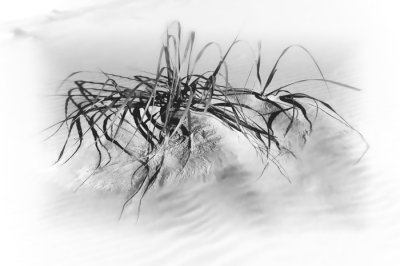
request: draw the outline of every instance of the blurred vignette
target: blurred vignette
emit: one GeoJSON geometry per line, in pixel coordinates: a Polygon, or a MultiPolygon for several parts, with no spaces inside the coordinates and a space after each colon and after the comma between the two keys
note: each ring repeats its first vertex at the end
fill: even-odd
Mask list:
{"type": "MultiPolygon", "coordinates": [[[[224,153],[230,163],[219,167],[214,172],[216,182],[205,182],[203,177],[196,185],[184,183],[177,186],[167,186],[145,197],[137,227],[142,230],[178,228],[180,233],[190,232],[202,235],[206,232],[212,236],[222,234],[234,228],[267,232],[299,228],[312,231],[318,228],[350,228],[358,230],[366,224],[369,211],[367,204],[371,189],[368,185],[371,173],[368,169],[368,157],[358,165],[353,164],[362,149],[355,137],[343,128],[323,120],[310,137],[309,141],[297,160],[288,160],[286,167],[291,174],[292,186],[273,168],[258,179],[262,167],[255,162],[257,158],[245,144],[245,140],[232,136],[225,137],[226,133],[221,133],[226,142],[220,145],[232,147],[224,153]]],[[[153,71],[162,32],[172,19],[180,19],[186,29],[197,30],[204,41],[213,40],[227,44],[232,40],[240,26],[238,22],[225,22],[220,25],[201,25],[184,12],[180,12],[186,4],[179,2],[165,4],[172,11],[164,16],[163,4],[119,1],[111,4],[89,5],[69,11],[55,10],[47,12],[46,19],[42,16],[34,18],[35,23],[23,22],[10,30],[5,38],[12,36],[14,42],[23,49],[32,49],[24,55],[20,54],[22,60],[30,58],[42,67],[36,72],[47,81],[40,80],[34,75],[21,81],[31,91],[17,92],[16,97],[23,99],[27,93],[38,101],[24,105],[27,111],[36,109],[50,113],[47,104],[52,108],[61,108],[50,104],[50,100],[37,99],[37,94],[48,94],[66,75],[81,68],[92,70],[107,68],[117,73],[129,74],[136,69],[153,71]],[[135,54],[143,57],[152,56],[142,62],[134,62],[135,54]],[[138,40],[129,41],[131,36],[140,36],[138,40]],[[129,12],[138,8],[144,12],[129,12]],[[27,82],[30,78],[37,85],[27,82]],[[220,30],[228,25],[226,32],[220,30]]],[[[125,199],[120,195],[113,197],[101,190],[120,190],[121,183],[115,185],[94,183],[72,194],[70,184],[73,189],[80,171],[86,172],[84,159],[63,170],[48,170],[44,199],[39,199],[42,205],[39,218],[65,229],[89,226],[94,218],[106,224],[112,224],[117,220],[121,205],[125,199]],[[54,175],[61,176],[53,185],[54,175]],[[64,221],[72,221],[69,225],[64,221]]],[[[324,59],[324,52],[317,51],[326,76],[333,76],[338,80],[349,84],[358,83],[357,78],[346,77],[346,71],[339,69],[353,69],[350,57],[350,67],[342,63],[343,55],[333,60],[334,54],[324,59]]],[[[357,113],[357,102],[362,96],[337,95],[332,91],[331,101],[336,101],[338,111],[349,116],[349,120],[356,123],[362,114],[357,113]]],[[[55,152],[43,156],[46,162],[35,158],[35,150],[44,148],[21,141],[20,146],[32,146],[30,168],[40,172],[44,171],[34,163],[36,159],[41,166],[52,161],[55,152]]],[[[272,63],[288,40],[283,41],[277,40],[277,44],[263,60],[272,63]]],[[[131,204],[130,215],[121,224],[136,223],[137,205],[131,204]]],[[[52,114],[46,114],[44,119],[38,123],[27,121],[37,132],[45,126],[52,114]]],[[[15,136],[25,137],[24,133],[18,133],[19,124],[10,119],[6,119],[9,125],[15,125],[15,136]]],[[[19,71],[30,72],[29,63],[25,70],[18,67],[13,71],[17,80],[19,71]]],[[[30,170],[19,170],[23,174],[28,174],[30,170]]],[[[16,149],[10,144],[5,144],[10,146],[9,150],[16,149]]],[[[203,7],[193,3],[201,11],[203,7]]]]}

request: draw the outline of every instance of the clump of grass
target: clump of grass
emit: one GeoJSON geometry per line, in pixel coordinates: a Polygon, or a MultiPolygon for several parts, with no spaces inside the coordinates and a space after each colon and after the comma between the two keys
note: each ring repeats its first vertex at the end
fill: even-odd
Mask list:
{"type": "Polygon", "coordinates": [[[195,39],[195,33],[191,32],[185,44],[181,38],[181,26],[177,21],[167,29],[165,41],[160,51],[156,72],[125,76],[100,71],[101,78],[89,79],[81,79],[75,78],[83,72],[73,72],[62,84],[63,88],[68,80],[74,84],[65,91],[65,118],[55,125],[57,129],[52,136],[64,127],[67,131],[67,135],[56,162],[67,162],[80,150],[84,141],[88,139],[93,143],[98,155],[95,171],[107,166],[112,158],[110,149],[114,147],[132,158],[135,166],[132,172],[131,192],[122,210],[141,190],[141,199],[160,177],[160,173],[169,150],[180,145],[185,148],[179,152],[183,170],[191,157],[195,145],[194,134],[199,130],[194,123],[196,117],[209,116],[228,128],[243,135],[267,164],[271,162],[277,166],[283,175],[287,176],[277,158],[282,152],[294,154],[281,145],[281,139],[285,138],[299,119],[305,121],[308,128],[304,137],[312,131],[313,122],[310,116],[311,110],[320,111],[354,130],[329,104],[308,94],[290,91],[295,85],[315,81],[336,85],[354,90],[358,89],[348,85],[326,79],[312,56],[303,46],[291,46],[282,51],[268,75],[261,73],[261,43],[258,47],[258,54],[249,75],[255,75],[256,87],[236,87],[231,84],[226,60],[234,46],[240,42],[236,37],[224,54],[219,45],[213,42],[206,44],[195,56],[193,50],[195,39]],[[320,73],[321,78],[299,80],[273,89],[270,85],[277,72],[280,61],[292,47],[299,48],[308,54],[320,73]],[[220,55],[219,62],[215,67],[203,73],[196,72],[196,66],[206,50],[213,46],[219,47],[220,55]],[[261,104],[266,107],[261,109],[257,107],[261,104]],[[282,134],[278,134],[277,125],[282,134]],[[141,146],[137,143],[146,144],[141,146]]]}

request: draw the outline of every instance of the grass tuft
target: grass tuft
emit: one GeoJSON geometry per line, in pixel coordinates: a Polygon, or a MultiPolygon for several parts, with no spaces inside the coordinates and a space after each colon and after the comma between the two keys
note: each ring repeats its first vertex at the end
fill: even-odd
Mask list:
{"type": "Polygon", "coordinates": [[[184,145],[184,151],[181,157],[183,170],[190,158],[195,144],[193,140],[197,125],[193,122],[197,116],[210,116],[226,127],[243,135],[267,164],[271,162],[276,165],[283,175],[287,176],[278,160],[279,155],[283,153],[295,154],[280,144],[294,128],[295,121],[302,120],[307,124],[306,134],[312,133],[313,121],[310,116],[312,110],[325,113],[354,130],[335,110],[331,105],[308,94],[291,91],[296,85],[315,81],[335,85],[354,90],[360,90],[342,83],[326,79],[316,61],[308,50],[298,44],[284,49],[268,75],[261,74],[261,44],[258,45],[258,53],[249,75],[254,74],[257,86],[253,87],[236,87],[231,85],[226,57],[239,41],[236,37],[224,54],[218,44],[212,42],[205,45],[198,53],[194,54],[195,33],[191,32],[185,44],[181,38],[181,26],[178,21],[168,27],[165,40],[161,48],[156,73],[139,74],[129,77],[100,71],[100,78],[88,79],[79,79],[80,71],[72,73],[62,83],[61,87],[68,87],[65,94],[64,119],[50,128],[57,128],[51,137],[63,128],[67,129],[67,135],[56,162],[66,163],[77,154],[85,140],[89,139],[94,146],[99,157],[94,172],[110,164],[112,157],[111,148],[115,148],[131,157],[138,163],[132,174],[132,187],[131,192],[121,211],[121,216],[126,205],[141,191],[140,201],[159,178],[169,149],[175,145],[184,145]],[[275,88],[271,88],[271,83],[277,72],[280,61],[289,50],[297,47],[306,52],[320,73],[321,78],[303,79],[275,88]],[[219,61],[215,67],[204,73],[195,72],[196,66],[206,50],[215,45],[221,50],[219,61]],[[277,128],[284,131],[282,135],[276,132],[277,128]],[[144,148],[135,144],[145,143],[144,148]],[[259,109],[260,104],[265,106],[264,110],[259,109]],[[72,82],[72,86],[66,85],[72,82]]]}

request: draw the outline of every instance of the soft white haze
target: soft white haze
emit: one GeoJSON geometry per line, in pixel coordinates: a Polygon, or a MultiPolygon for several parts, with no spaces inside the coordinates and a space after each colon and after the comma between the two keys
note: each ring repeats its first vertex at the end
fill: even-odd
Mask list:
{"type": "MultiPolygon", "coordinates": [[[[400,240],[400,190],[398,152],[399,113],[397,100],[400,95],[397,81],[400,44],[396,4],[389,1],[259,1],[252,0],[190,1],[177,0],[97,1],[19,1],[0,3],[0,83],[3,99],[0,108],[1,165],[0,193],[1,223],[1,265],[398,265],[400,240]],[[352,165],[363,149],[357,136],[342,134],[344,129],[333,123],[321,123],[297,161],[286,162],[293,179],[292,186],[273,168],[256,182],[261,165],[244,140],[226,132],[221,132],[233,161],[215,174],[221,182],[195,182],[150,193],[144,200],[140,220],[136,223],[136,205],[132,204],[123,220],[117,220],[125,196],[84,189],[76,194],[67,189],[67,180],[85,169],[85,161],[75,162],[72,166],[51,167],[57,147],[44,147],[41,131],[64,111],[47,97],[64,77],[76,70],[105,70],[128,75],[139,69],[151,71],[155,70],[162,34],[172,20],[180,20],[185,32],[195,29],[200,47],[209,41],[216,41],[227,47],[237,33],[255,49],[259,39],[263,44],[263,66],[266,74],[282,49],[293,43],[301,44],[310,49],[328,78],[360,87],[364,91],[338,93],[341,89],[332,89],[332,97],[328,101],[364,134],[372,148],[359,165],[352,165]]],[[[315,70],[301,54],[294,53],[287,59],[282,76],[277,77],[277,83],[316,74],[315,70]]],[[[238,80],[248,62],[244,49],[233,52],[232,66],[238,80]]]]}

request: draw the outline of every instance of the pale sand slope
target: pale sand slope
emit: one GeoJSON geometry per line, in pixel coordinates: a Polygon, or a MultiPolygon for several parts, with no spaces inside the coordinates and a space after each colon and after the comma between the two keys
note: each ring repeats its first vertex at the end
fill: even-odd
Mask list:
{"type": "MultiPolygon", "coordinates": [[[[316,3],[312,12],[301,6],[282,14],[282,6],[268,6],[277,10],[264,17],[263,9],[242,1],[234,1],[231,12],[222,8],[222,0],[209,13],[209,24],[203,18],[207,5],[171,1],[165,4],[137,2],[130,4],[123,1],[114,4],[51,14],[52,19],[37,17],[34,23],[18,22],[26,34],[2,35],[2,58],[7,58],[1,73],[8,73],[2,81],[2,88],[13,88],[14,99],[5,101],[1,106],[3,147],[2,164],[2,244],[4,265],[294,265],[397,265],[399,240],[399,191],[396,132],[397,127],[392,106],[396,107],[396,94],[392,89],[390,63],[385,56],[389,54],[382,29],[370,21],[380,9],[369,7],[373,14],[351,12],[359,9],[353,5],[340,13],[340,3],[329,8],[316,3]],[[83,190],[73,193],[64,187],[62,182],[54,183],[48,180],[63,179],[62,175],[74,175],[78,169],[69,168],[49,169],[48,165],[53,159],[43,152],[34,134],[63,110],[53,107],[56,113],[47,115],[41,120],[36,118],[47,108],[48,99],[44,100],[36,95],[47,93],[68,73],[80,69],[107,68],[111,71],[126,74],[137,68],[153,69],[158,53],[160,36],[171,18],[180,18],[185,29],[197,29],[200,43],[215,40],[227,44],[246,19],[247,25],[242,29],[243,37],[255,47],[256,39],[262,36],[266,72],[285,45],[293,43],[305,44],[317,58],[327,77],[367,88],[363,94],[332,92],[333,103],[349,120],[364,132],[372,148],[359,165],[352,165],[361,149],[356,136],[341,133],[343,128],[322,122],[296,162],[286,163],[293,182],[292,186],[273,168],[256,182],[260,168],[255,156],[243,140],[225,132],[225,141],[237,157],[216,172],[219,182],[199,182],[165,187],[144,197],[140,218],[136,224],[136,205],[132,204],[121,222],[118,218],[124,196],[83,190]],[[227,18],[217,24],[211,22],[223,11],[227,18]],[[385,99],[384,103],[376,101],[376,94],[385,99]],[[239,21],[236,14],[244,14],[239,21]]],[[[316,73],[305,60],[293,65],[288,61],[284,68],[296,74],[282,76],[278,83],[316,73]]],[[[240,63],[234,71],[242,73],[240,63]]],[[[237,60],[241,60],[240,52],[235,52],[237,60]]],[[[295,55],[293,63],[303,57],[295,55]]],[[[399,56],[394,51],[389,56],[399,56]]]]}

